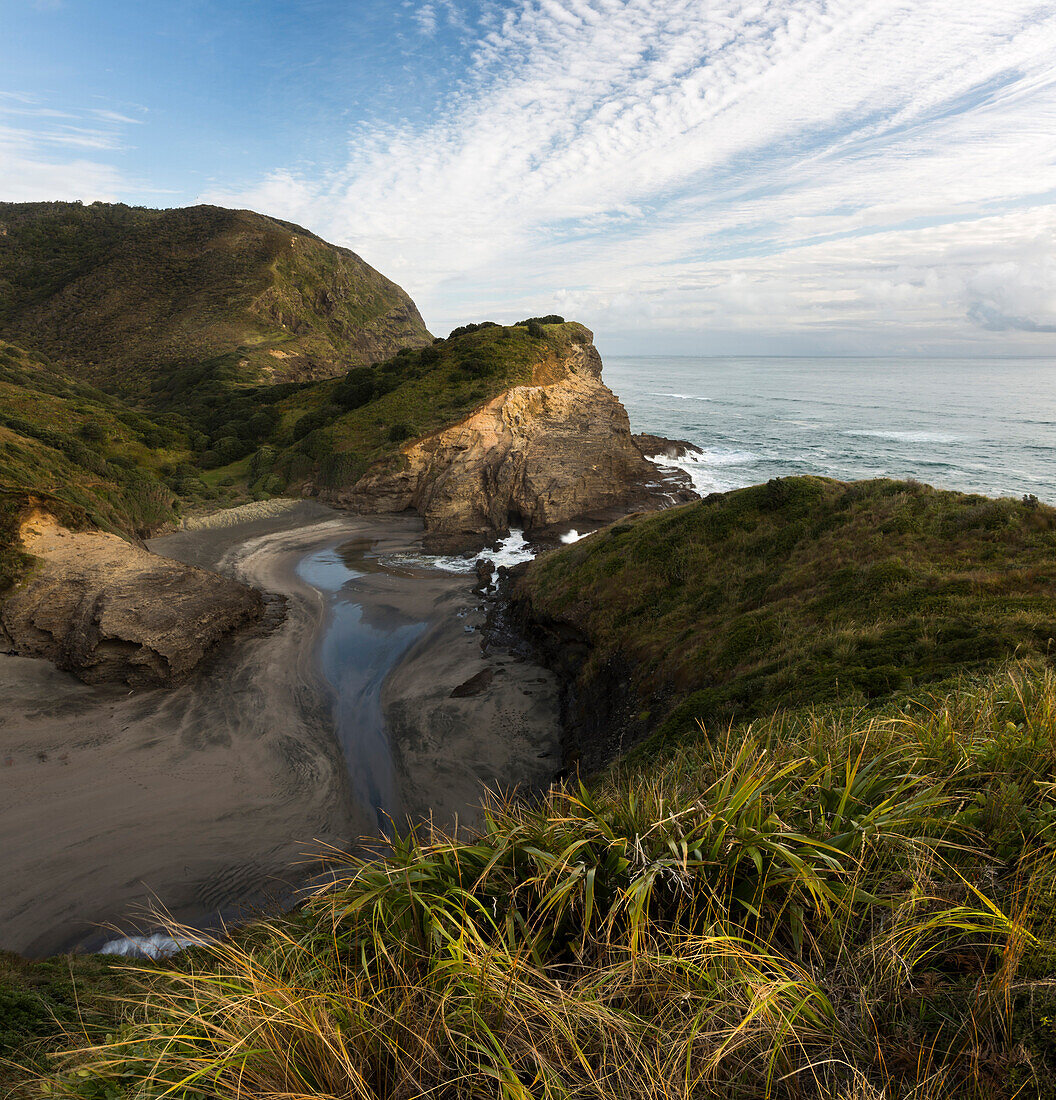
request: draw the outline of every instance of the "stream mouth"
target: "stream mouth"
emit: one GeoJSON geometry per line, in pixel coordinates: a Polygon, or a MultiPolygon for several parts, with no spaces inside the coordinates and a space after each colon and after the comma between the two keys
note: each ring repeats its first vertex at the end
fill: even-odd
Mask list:
{"type": "MultiPolygon", "coordinates": [[[[121,687],[89,687],[42,661],[0,655],[0,692],[11,705],[2,717],[6,753],[0,764],[0,948],[37,958],[67,950],[167,954],[166,922],[149,914],[165,912],[191,936],[290,907],[325,869],[333,850],[366,849],[410,820],[472,825],[483,791],[544,788],[560,765],[559,689],[550,674],[512,653],[481,644],[487,603],[474,589],[477,557],[441,559],[424,553],[418,517],[355,517],[305,502],[282,517],[216,529],[185,531],[153,541],[153,551],[231,575],[285,602],[284,619],[230,639],[190,680],[170,689],[129,692],[121,687]]],[[[498,564],[531,552],[516,531],[483,556],[498,564]]]]}
{"type": "Polygon", "coordinates": [[[397,606],[376,599],[391,585],[414,583],[414,570],[388,567],[372,552],[379,540],[364,536],[311,552],[296,565],[296,573],[304,582],[328,597],[328,622],[318,649],[320,670],[333,691],[335,734],[347,764],[354,799],[364,808],[369,808],[381,834],[389,834],[401,810],[391,746],[388,739],[381,701],[383,682],[407,650],[427,631],[427,621],[408,614],[397,606]],[[369,606],[363,601],[368,592],[374,597],[369,606]]]}

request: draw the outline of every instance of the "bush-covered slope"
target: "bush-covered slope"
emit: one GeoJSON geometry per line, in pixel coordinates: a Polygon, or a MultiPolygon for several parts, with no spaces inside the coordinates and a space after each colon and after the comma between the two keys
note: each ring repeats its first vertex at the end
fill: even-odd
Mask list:
{"type": "Polygon", "coordinates": [[[0,203],[0,334],[61,359],[87,379],[127,393],[163,392],[173,372],[229,354],[240,379],[263,381],[331,377],[354,365],[380,361],[403,346],[422,346],[431,339],[408,294],[347,249],[328,244],[303,228],[254,213],[208,206],[161,210],[95,203],[0,203]]]}
{"type": "Polygon", "coordinates": [[[860,702],[1004,659],[1049,654],[1056,641],[1056,510],[1030,501],[994,500],[890,480],[846,484],[821,478],[795,477],[712,497],[659,514],[629,518],[570,547],[538,558],[516,590],[526,614],[559,631],[571,629],[586,648],[577,683],[582,722],[616,695],[629,700],[623,733],[635,739],[662,725],[669,732],[685,728],[690,719],[729,720],[811,703],[860,702]]]}
{"type": "Polygon", "coordinates": [[[178,496],[164,480],[166,472],[188,460],[190,453],[185,433],[162,418],[148,416],[54,368],[43,356],[0,341],[0,593],[14,581],[27,562],[17,547],[18,520],[30,502],[41,502],[75,527],[92,526],[119,533],[144,536],[173,519],[178,496]]]}

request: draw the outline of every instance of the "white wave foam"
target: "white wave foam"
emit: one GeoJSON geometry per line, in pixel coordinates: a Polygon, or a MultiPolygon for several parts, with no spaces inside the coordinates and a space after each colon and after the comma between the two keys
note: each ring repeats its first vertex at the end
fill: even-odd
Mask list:
{"type": "Polygon", "coordinates": [[[572,529],[560,536],[561,543],[567,545],[574,543],[578,541],[591,532],[580,533],[577,529],[572,529]]]}
{"type": "Polygon", "coordinates": [[[698,452],[690,452],[676,459],[662,455],[652,456],[650,460],[658,465],[677,468],[688,474],[695,491],[701,495],[733,489],[751,483],[737,474],[721,472],[727,470],[760,462],[760,456],[753,451],[737,449],[703,448],[698,452]]]}
{"type": "Polygon", "coordinates": [[[99,954],[152,959],[156,960],[168,957],[186,948],[208,942],[205,938],[197,937],[172,936],[159,932],[147,935],[122,937],[110,941],[99,949],[99,954]]]}
{"type": "Polygon", "coordinates": [[[840,434],[848,436],[873,438],[896,442],[925,443],[936,443],[949,444],[959,442],[961,437],[955,435],[925,431],[901,430],[879,430],[853,429],[844,431],[840,434]]]}
{"type": "Polygon", "coordinates": [[[761,456],[753,451],[737,449],[729,450],[702,448],[699,454],[688,453],[685,458],[709,465],[720,467],[751,464],[760,461],[761,456]]]}
{"type": "Polygon", "coordinates": [[[505,566],[510,567],[514,565],[534,559],[536,551],[531,548],[525,537],[522,529],[511,529],[509,536],[501,542],[495,551],[484,550],[477,559],[490,559],[496,567],[505,566]]]}
{"type": "Polygon", "coordinates": [[[523,530],[514,528],[507,537],[500,541],[496,549],[485,549],[474,557],[420,554],[407,554],[395,555],[385,560],[393,565],[415,566],[421,568],[431,568],[458,574],[474,574],[479,561],[489,560],[497,568],[501,566],[511,567],[522,562],[531,560],[537,555],[524,537],[523,530]]]}
{"type": "Polygon", "coordinates": [[[693,395],[678,393],[666,393],[650,392],[650,396],[666,397],[684,400],[693,400],[709,402],[713,400],[712,398],[700,395],[693,395]]]}

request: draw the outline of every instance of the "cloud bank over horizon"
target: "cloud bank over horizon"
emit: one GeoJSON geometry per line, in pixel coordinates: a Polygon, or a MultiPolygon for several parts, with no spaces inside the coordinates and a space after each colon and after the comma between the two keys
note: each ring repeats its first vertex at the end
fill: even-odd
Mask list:
{"type": "MultiPolygon", "coordinates": [[[[1056,3],[1032,0],[771,0],[767,2],[676,0],[407,0],[398,21],[411,78],[434,58],[457,70],[404,116],[350,109],[341,140],[325,164],[276,146],[273,168],[207,181],[187,198],[253,208],[294,221],[353,249],[410,290],[434,332],[483,316],[508,321],[532,312],[560,312],[593,326],[604,349],[642,353],[1047,353],[1056,327],[1056,3]]],[[[80,159],[86,197],[111,198],[144,190],[114,169],[100,147],[80,159]]],[[[0,153],[48,165],[47,148],[4,117],[0,100],[0,153]]],[[[115,119],[80,119],[77,129],[133,142],[145,127],[115,112],[115,119]]],[[[2,197],[41,197],[43,169],[13,194],[10,174],[0,168],[2,197]]]]}

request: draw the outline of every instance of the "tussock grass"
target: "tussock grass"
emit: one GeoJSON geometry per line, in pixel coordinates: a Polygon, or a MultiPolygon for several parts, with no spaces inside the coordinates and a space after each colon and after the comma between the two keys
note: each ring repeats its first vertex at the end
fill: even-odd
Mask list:
{"type": "Polygon", "coordinates": [[[710,729],[650,763],[624,763],[596,782],[557,788],[533,804],[492,798],[479,833],[453,836],[427,827],[410,830],[368,858],[333,854],[334,878],[292,915],[253,926],[143,974],[144,991],[128,1003],[128,1020],[105,1040],[71,1054],[44,1086],[50,1093],[84,1098],[163,1097],[533,1098],[839,1097],[844,1099],[1051,1096],[1053,1059],[1053,785],[1048,777],[1056,743],[1056,674],[1022,667],[873,714],[783,715],[738,730],[710,729]],[[1011,784],[1020,790],[1019,802],[999,794],[1011,784]]]}

